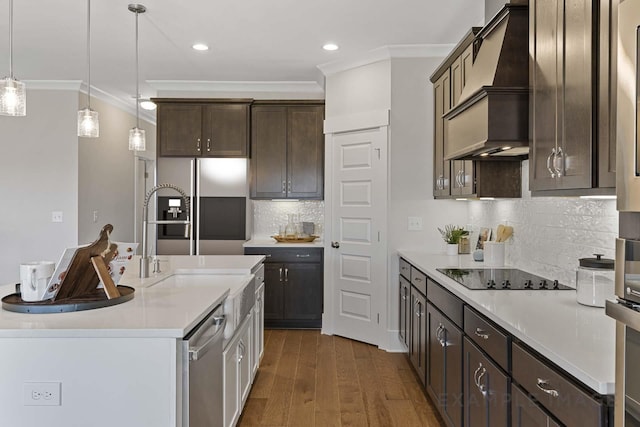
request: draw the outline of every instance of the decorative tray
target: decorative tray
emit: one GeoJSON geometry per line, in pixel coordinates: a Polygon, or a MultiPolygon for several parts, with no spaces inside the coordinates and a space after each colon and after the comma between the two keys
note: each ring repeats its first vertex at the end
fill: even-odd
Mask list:
{"type": "Polygon", "coordinates": [[[276,235],[270,237],[274,238],[277,242],[282,243],[307,243],[312,242],[320,236],[310,235],[312,236],[302,237],[288,238],[280,236],[274,236],[276,235]]]}
{"type": "Polygon", "coordinates": [[[2,298],[2,308],[9,311],[24,313],[30,313],[37,314],[81,311],[116,305],[133,299],[134,295],[134,288],[122,285],[117,286],[120,296],[109,299],[103,289],[97,289],[80,297],[69,298],[64,300],[51,300],[31,302],[27,302],[23,301],[19,293],[10,294],[2,298]]]}

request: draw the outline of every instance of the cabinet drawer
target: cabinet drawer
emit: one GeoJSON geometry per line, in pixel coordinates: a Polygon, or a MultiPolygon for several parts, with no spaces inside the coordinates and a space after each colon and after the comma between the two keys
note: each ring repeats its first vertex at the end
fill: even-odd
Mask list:
{"type": "Polygon", "coordinates": [[[427,290],[427,299],[459,327],[463,329],[463,302],[458,298],[433,280],[428,279],[427,290]]]}
{"type": "Polygon", "coordinates": [[[427,289],[427,279],[426,275],[411,265],[411,284],[415,287],[424,295],[426,295],[427,289]]]}
{"type": "Polygon", "coordinates": [[[286,262],[322,262],[323,248],[306,248],[302,247],[292,248],[275,248],[253,247],[249,247],[244,250],[246,255],[265,255],[265,263],[286,262]]]}
{"type": "Polygon", "coordinates": [[[594,400],[591,396],[544,362],[520,346],[514,343],[512,347],[512,378],[565,425],[587,427],[602,426],[603,407],[598,401],[594,400]]]}
{"type": "Polygon", "coordinates": [[[399,270],[400,274],[406,278],[408,280],[412,279],[411,278],[411,274],[410,273],[411,267],[409,263],[405,260],[401,258],[400,257],[399,264],[399,270]]]}
{"type": "Polygon", "coordinates": [[[494,326],[486,319],[471,309],[467,305],[464,308],[464,330],[467,335],[507,372],[508,370],[508,360],[510,337],[502,332],[494,326]]]}

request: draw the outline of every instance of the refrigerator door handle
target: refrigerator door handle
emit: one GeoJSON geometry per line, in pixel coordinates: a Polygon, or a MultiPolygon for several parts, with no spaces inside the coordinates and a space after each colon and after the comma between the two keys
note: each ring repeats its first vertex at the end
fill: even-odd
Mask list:
{"type": "MultiPolygon", "coordinates": [[[[196,221],[195,228],[195,255],[200,255],[200,202],[200,170],[201,168],[200,159],[192,159],[192,164],[195,169],[192,174],[192,181],[195,181],[195,198],[198,202],[196,206],[197,212],[194,212],[195,217],[196,221]]],[[[190,254],[193,255],[194,253],[194,245],[192,241],[190,241],[190,254]]],[[[193,232],[190,234],[193,236],[193,232]]]]}

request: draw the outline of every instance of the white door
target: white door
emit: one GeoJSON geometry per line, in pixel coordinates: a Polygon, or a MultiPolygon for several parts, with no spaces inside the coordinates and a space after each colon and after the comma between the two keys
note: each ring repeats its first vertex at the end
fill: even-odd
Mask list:
{"type": "Polygon", "coordinates": [[[386,246],[387,160],[387,126],[373,129],[333,134],[332,143],[332,213],[330,257],[333,263],[333,322],[335,334],[373,344],[380,344],[383,332],[380,316],[384,314],[383,308],[386,292],[387,270],[386,246]]]}

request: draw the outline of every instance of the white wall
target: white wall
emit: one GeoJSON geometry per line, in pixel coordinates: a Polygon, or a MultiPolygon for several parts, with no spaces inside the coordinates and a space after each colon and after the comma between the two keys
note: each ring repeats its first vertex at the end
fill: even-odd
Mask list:
{"type": "Polygon", "coordinates": [[[594,253],[602,253],[608,258],[615,258],[615,239],[618,233],[618,217],[615,200],[587,200],[576,198],[550,197],[532,197],[528,187],[528,161],[523,161],[523,189],[522,198],[498,201],[468,201],[470,222],[475,227],[492,227],[494,231],[498,223],[505,223],[514,227],[514,236],[507,243],[506,250],[507,262],[524,270],[555,280],[575,288],[575,269],[578,265],[578,258],[592,257],[594,253]]]}
{"type": "MultiPolygon", "coordinates": [[[[128,131],[136,125],[135,115],[130,114],[98,99],[92,98],[91,108],[99,112],[100,126],[100,137],[96,139],[92,138],[76,138],[79,156],[78,171],[78,242],[82,244],[92,242],[97,239],[99,232],[104,225],[109,223],[114,225],[113,240],[131,242],[135,240],[134,231],[134,207],[137,202],[141,209],[143,193],[139,195],[138,200],[134,200],[134,170],[137,160],[134,159],[134,153],[128,150],[128,131]],[[98,219],[94,222],[94,211],[98,212],[98,219]]],[[[146,131],[146,151],[137,153],[146,158],[155,159],[156,138],[155,127],[141,119],[140,127],[146,131]]],[[[78,97],[82,106],[86,103],[86,95],[82,94],[78,97]]]]}
{"type": "Polygon", "coordinates": [[[76,134],[76,116],[78,108],[78,92],[73,90],[27,90],[27,117],[0,117],[0,197],[3,212],[0,221],[0,284],[17,283],[19,279],[19,263],[37,260],[48,260],[57,261],[64,248],[77,245],[78,179],[78,138],[76,134]],[[63,223],[51,223],[51,211],[63,211],[63,223]]]}

